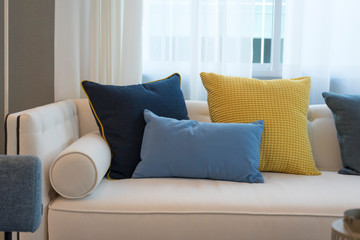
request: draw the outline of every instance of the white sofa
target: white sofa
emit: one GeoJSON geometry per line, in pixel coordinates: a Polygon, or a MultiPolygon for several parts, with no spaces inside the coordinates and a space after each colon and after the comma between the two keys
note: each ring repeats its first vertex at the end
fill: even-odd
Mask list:
{"type": "MultiPolygon", "coordinates": [[[[58,154],[77,139],[87,133],[98,130],[87,100],[67,100],[9,115],[6,122],[7,136],[7,154],[35,155],[41,159],[43,166],[43,196],[44,212],[41,226],[36,233],[21,233],[21,239],[55,240],[96,239],[195,239],[302,239],[331,239],[331,223],[335,220],[341,218],[346,209],[360,207],[360,177],[356,176],[340,175],[336,172],[342,167],[332,114],[326,105],[311,105],[308,114],[308,132],[317,166],[323,173],[319,176],[308,176],[263,172],[265,184],[257,184],[195,179],[131,179],[112,181],[103,178],[91,195],[78,199],[67,199],[56,194],[49,181],[49,167],[58,154]]],[[[189,117],[199,121],[210,121],[207,103],[199,101],[187,101],[189,117]]]]}

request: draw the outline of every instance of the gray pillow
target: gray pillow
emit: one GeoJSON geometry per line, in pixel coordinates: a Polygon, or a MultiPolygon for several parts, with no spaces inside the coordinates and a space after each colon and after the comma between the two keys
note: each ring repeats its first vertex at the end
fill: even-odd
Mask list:
{"type": "Polygon", "coordinates": [[[321,93],[322,94],[328,107],[331,109],[334,119],[340,148],[342,163],[343,161],[343,168],[339,170],[340,174],[356,175],[360,175],[360,95],[355,95],[339,94],[328,92],[321,93]]]}

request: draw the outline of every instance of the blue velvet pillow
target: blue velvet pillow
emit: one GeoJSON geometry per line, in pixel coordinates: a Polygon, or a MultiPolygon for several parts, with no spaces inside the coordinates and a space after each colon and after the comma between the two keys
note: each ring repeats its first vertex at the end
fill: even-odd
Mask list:
{"type": "Polygon", "coordinates": [[[141,151],[141,160],[134,172],[133,178],[158,177],[175,177],[212,179],[233,181],[255,183],[263,183],[264,181],[261,174],[258,170],[260,159],[260,148],[261,140],[264,124],[263,120],[247,124],[239,123],[205,123],[192,120],[179,120],[157,116],[149,110],[145,110],[144,115],[146,123],[141,151]]]}
{"type": "Polygon", "coordinates": [[[333,114],[334,119],[337,132],[338,140],[340,147],[341,157],[343,164],[343,168],[339,170],[339,174],[360,175],[360,95],[353,95],[339,94],[328,92],[323,92],[323,96],[327,105],[331,110],[333,114]]]}
{"type": "Polygon", "coordinates": [[[149,109],[159,115],[179,119],[188,119],[187,110],[182,92],[180,88],[180,74],[174,74],[165,79],[144,84],[124,86],[103,85],[89,81],[83,81],[82,86],[89,99],[91,107],[99,127],[101,133],[110,146],[113,154],[110,167],[107,176],[110,179],[122,179],[131,177],[140,159],[140,153],[141,145],[145,123],[143,115],[144,109],[149,109]]]}

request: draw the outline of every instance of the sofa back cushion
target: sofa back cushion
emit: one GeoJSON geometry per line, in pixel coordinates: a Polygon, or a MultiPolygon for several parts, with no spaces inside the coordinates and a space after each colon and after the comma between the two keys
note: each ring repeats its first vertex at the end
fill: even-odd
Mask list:
{"type": "Polygon", "coordinates": [[[310,105],[307,116],[308,120],[307,129],[308,127],[308,134],[312,149],[312,152],[317,166],[320,171],[337,171],[342,168],[342,163],[340,155],[340,150],[339,145],[337,141],[337,135],[334,120],[330,109],[324,104],[317,105],[310,105]]]}
{"type": "MultiPolygon", "coordinates": [[[[80,137],[94,131],[99,130],[90,107],[88,99],[75,99],[76,106],[77,110],[79,125],[79,133],[80,137]]],[[[186,105],[188,112],[188,117],[192,120],[203,122],[211,122],[209,114],[208,106],[206,101],[186,100],[186,105]]]]}
{"type": "MultiPolygon", "coordinates": [[[[331,110],[324,104],[317,105],[310,105],[308,112],[308,133],[314,158],[317,166],[320,171],[338,171],[342,166],[339,146],[337,140],[336,130],[331,110]]],[[[98,129],[89,106],[87,99],[77,99],[76,101],[78,112],[80,136],[98,129]]],[[[187,100],[186,103],[189,119],[196,120],[202,122],[211,122],[209,114],[208,106],[206,101],[201,101],[187,100]]]]}

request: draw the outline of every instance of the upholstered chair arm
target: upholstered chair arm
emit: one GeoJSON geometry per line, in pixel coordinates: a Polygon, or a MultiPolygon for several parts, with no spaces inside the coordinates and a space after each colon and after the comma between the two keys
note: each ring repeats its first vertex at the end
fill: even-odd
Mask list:
{"type": "Polygon", "coordinates": [[[40,160],[36,157],[32,156],[11,156],[1,155],[0,158],[0,231],[9,232],[33,232],[40,226],[42,211],[42,202],[41,185],[42,177],[40,160]]]}

